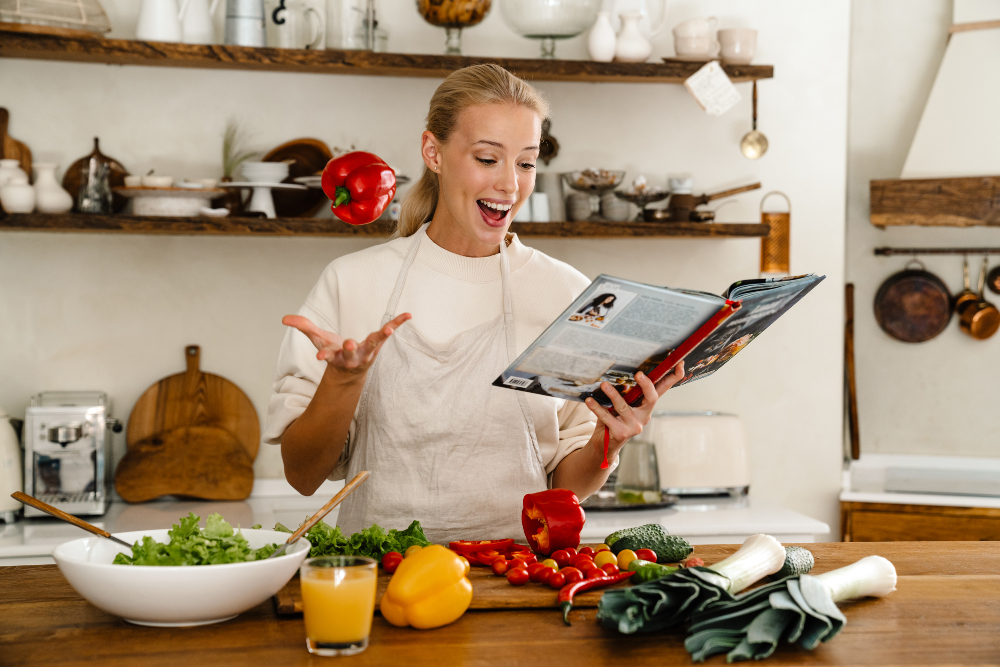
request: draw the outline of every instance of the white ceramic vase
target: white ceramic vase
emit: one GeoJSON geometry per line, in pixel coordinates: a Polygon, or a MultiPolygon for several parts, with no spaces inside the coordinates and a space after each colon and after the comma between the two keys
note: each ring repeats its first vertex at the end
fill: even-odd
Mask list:
{"type": "Polygon", "coordinates": [[[18,175],[10,178],[6,184],[0,188],[0,204],[7,213],[30,213],[34,210],[35,198],[35,191],[28,183],[27,176],[18,175]]]}
{"type": "Polygon", "coordinates": [[[614,59],[616,48],[616,36],[608,12],[600,11],[589,35],[588,42],[588,49],[591,59],[598,62],[609,62],[614,59]]]}
{"type": "Polygon", "coordinates": [[[0,187],[4,186],[13,176],[22,176],[27,178],[27,174],[21,169],[19,160],[15,159],[0,159],[0,187]]]}
{"type": "Polygon", "coordinates": [[[652,48],[651,43],[642,35],[639,24],[642,15],[637,12],[619,14],[622,24],[622,29],[618,35],[615,53],[615,60],[622,62],[645,62],[651,54],[652,48]]]}
{"type": "Polygon", "coordinates": [[[55,171],[58,166],[54,163],[35,163],[36,177],[34,186],[35,194],[35,206],[39,212],[48,213],[65,213],[73,208],[73,198],[57,181],[55,177],[55,171]]]}

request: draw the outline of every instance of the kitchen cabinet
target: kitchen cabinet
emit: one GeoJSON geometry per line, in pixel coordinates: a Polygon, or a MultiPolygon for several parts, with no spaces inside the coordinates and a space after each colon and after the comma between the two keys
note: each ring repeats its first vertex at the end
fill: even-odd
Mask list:
{"type": "Polygon", "coordinates": [[[1000,509],[994,508],[960,507],[859,502],[841,502],[841,513],[843,542],[936,541],[1000,541],[1000,509]]]}

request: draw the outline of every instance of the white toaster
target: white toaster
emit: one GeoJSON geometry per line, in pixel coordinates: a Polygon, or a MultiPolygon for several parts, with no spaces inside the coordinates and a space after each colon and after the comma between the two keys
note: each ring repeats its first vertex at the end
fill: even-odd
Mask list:
{"type": "Polygon", "coordinates": [[[714,412],[679,412],[655,411],[648,427],[652,432],[650,439],[655,445],[661,487],[667,494],[686,495],[747,493],[750,483],[750,474],[746,438],[743,424],[737,415],[714,412]]]}

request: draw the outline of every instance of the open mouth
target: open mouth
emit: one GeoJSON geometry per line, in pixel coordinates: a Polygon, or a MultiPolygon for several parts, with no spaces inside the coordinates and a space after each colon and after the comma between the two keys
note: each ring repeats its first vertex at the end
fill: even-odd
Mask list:
{"type": "Polygon", "coordinates": [[[506,203],[500,203],[484,200],[476,200],[479,207],[486,222],[492,226],[499,226],[504,223],[512,207],[512,204],[506,203]]]}

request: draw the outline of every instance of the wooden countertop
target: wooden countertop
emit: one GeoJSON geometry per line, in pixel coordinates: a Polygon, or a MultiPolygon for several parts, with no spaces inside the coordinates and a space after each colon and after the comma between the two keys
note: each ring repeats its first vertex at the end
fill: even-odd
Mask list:
{"type": "MultiPolygon", "coordinates": [[[[816,574],[873,554],[885,556],[895,563],[899,577],[898,590],[885,598],[842,603],[848,622],[840,636],[809,653],[783,644],[767,664],[908,665],[968,665],[1000,662],[1000,542],[891,542],[806,544],[816,557],[816,574]]],[[[304,648],[304,629],[301,617],[278,617],[270,600],[228,622],[196,628],[164,629],[134,626],[94,608],[76,594],[54,566],[0,567],[0,666],[43,665],[162,666],[199,665],[251,666],[336,664],[335,660],[310,656],[304,648]]],[[[561,665],[583,666],[611,664],[633,667],[647,665],[692,664],[683,646],[684,632],[625,636],[596,625],[594,608],[572,612],[573,627],[566,627],[555,610],[469,611],[453,625],[429,631],[395,628],[376,615],[368,651],[344,661],[351,665],[561,665]]],[[[735,550],[734,545],[697,546],[695,553],[711,563],[735,550]]],[[[711,658],[706,664],[724,665],[724,656],[711,658]]]]}

